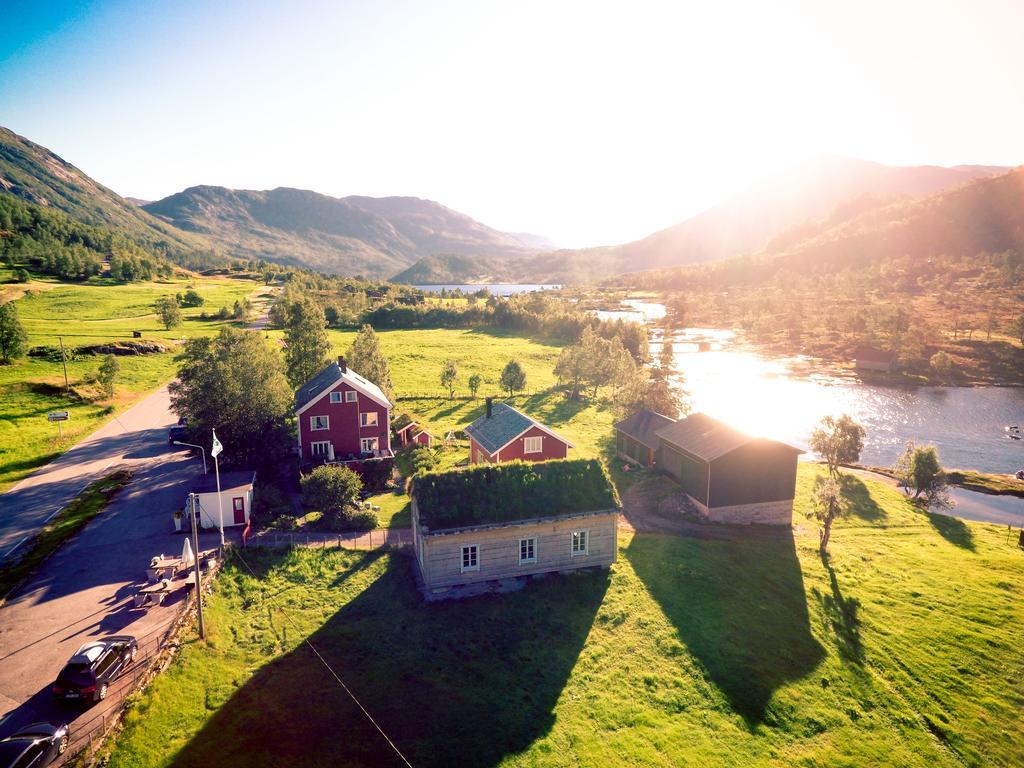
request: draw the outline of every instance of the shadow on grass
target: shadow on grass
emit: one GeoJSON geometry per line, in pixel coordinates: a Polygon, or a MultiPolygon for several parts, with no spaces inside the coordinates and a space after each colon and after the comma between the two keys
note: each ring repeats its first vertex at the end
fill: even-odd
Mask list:
{"type": "Polygon", "coordinates": [[[848,474],[839,474],[839,481],[842,494],[852,515],[867,521],[878,521],[887,517],[887,513],[871,496],[870,491],[861,478],[848,474]]]}
{"type": "MultiPolygon", "coordinates": [[[[494,766],[547,734],[555,721],[553,711],[580,653],[609,584],[607,571],[548,577],[514,593],[429,605],[423,603],[415,589],[412,558],[396,554],[385,571],[310,636],[312,644],[415,766],[494,766]]],[[[258,669],[245,684],[207,704],[219,707],[199,733],[174,757],[173,766],[244,765],[254,767],[289,765],[400,766],[400,760],[306,644],[258,669]]],[[[275,611],[270,618],[276,626],[286,620],[275,611]]],[[[369,555],[363,569],[373,568],[375,555],[369,555]]]]}
{"type": "Polygon", "coordinates": [[[975,552],[975,544],[972,531],[961,519],[946,515],[926,511],[926,516],[934,529],[946,540],[954,545],[975,552]]]}
{"type": "Polygon", "coordinates": [[[727,540],[700,540],[636,533],[625,554],[691,653],[705,668],[708,676],[750,728],[755,728],[767,719],[768,704],[777,688],[812,672],[824,657],[824,650],[811,633],[806,598],[800,565],[792,536],[727,540]]]}
{"type": "Polygon", "coordinates": [[[860,602],[857,598],[848,598],[843,595],[834,569],[826,556],[822,561],[829,575],[831,594],[822,594],[816,588],[811,591],[821,604],[824,614],[830,624],[834,634],[839,655],[845,660],[861,665],[864,659],[863,647],[860,635],[860,620],[859,616],[860,602]]]}

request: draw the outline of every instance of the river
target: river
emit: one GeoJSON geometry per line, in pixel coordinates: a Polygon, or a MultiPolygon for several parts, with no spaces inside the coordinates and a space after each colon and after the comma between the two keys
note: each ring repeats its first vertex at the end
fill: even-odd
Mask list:
{"type": "MultiPolygon", "coordinates": [[[[807,364],[806,358],[767,358],[740,346],[733,331],[690,328],[673,334],[676,371],[675,383],[687,391],[692,410],[704,412],[751,433],[781,440],[806,449],[813,426],[825,415],[847,413],[865,426],[867,434],[861,463],[879,466],[892,466],[908,440],[936,445],[944,467],[1010,474],[1024,466],[1024,441],[1009,440],[1004,427],[1011,424],[1024,424],[1024,387],[894,387],[865,384],[854,378],[818,374],[798,375],[793,372],[807,364]]],[[[978,518],[978,504],[991,507],[994,513],[984,519],[1005,522],[1007,516],[1024,523],[1024,499],[957,492],[956,499],[965,506],[964,517],[978,518]]],[[[651,354],[656,357],[661,349],[661,331],[656,324],[665,313],[662,305],[632,300],[625,311],[597,313],[608,320],[617,317],[646,321],[651,329],[651,354]]]]}

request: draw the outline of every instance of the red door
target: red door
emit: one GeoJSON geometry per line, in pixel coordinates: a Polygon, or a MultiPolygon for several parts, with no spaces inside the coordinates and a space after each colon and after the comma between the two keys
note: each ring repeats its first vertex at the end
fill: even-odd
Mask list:
{"type": "Polygon", "coordinates": [[[245,506],[244,497],[234,497],[232,503],[233,507],[234,521],[236,525],[245,523],[245,506]]]}

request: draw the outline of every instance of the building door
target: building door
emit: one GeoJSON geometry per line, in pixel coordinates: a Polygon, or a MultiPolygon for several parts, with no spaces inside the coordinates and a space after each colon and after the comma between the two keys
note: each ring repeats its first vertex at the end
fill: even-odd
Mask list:
{"type": "Polygon", "coordinates": [[[236,497],[232,500],[234,519],[234,525],[245,524],[245,504],[244,497],[236,497]]]}

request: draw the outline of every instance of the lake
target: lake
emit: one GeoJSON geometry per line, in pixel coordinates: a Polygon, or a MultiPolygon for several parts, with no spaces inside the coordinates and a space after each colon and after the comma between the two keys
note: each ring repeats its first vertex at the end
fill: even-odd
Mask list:
{"type": "Polygon", "coordinates": [[[443,285],[413,285],[415,289],[433,293],[440,293],[443,289],[447,291],[460,290],[464,293],[473,293],[485,288],[491,295],[508,296],[523,293],[557,289],[562,285],[548,284],[445,284],[443,285]]]}
{"type": "MultiPolygon", "coordinates": [[[[1005,426],[1024,423],[1024,387],[895,387],[864,384],[855,378],[819,374],[797,375],[794,371],[808,363],[805,358],[767,358],[742,347],[731,330],[690,328],[673,333],[676,369],[681,374],[673,380],[687,392],[694,411],[705,412],[750,433],[781,440],[806,449],[812,428],[823,416],[847,413],[866,427],[867,435],[861,461],[867,465],[892,466],[908,440],[936,445],[945,467],[1009,474],[1024,467],[1024,442],[1008,439],[1005,426]]],[[[955,492],[955,497],[963,509],[963,516],[977,518],[989,510],[986,520],[999,521],[1007,517],[1020,521],[1024,515],[1024,500],[1011,497],[991,497],[969,492],[955,492]]],[[[632,320],[642,315],[651,327],[651,354],[656,358],[661,348],[661,332],[655,325],[665,312],[662,306],[633,300],[626,311],[632,320]]],[[[602,313],[612,320],[620,314],[602,313]]]]}

